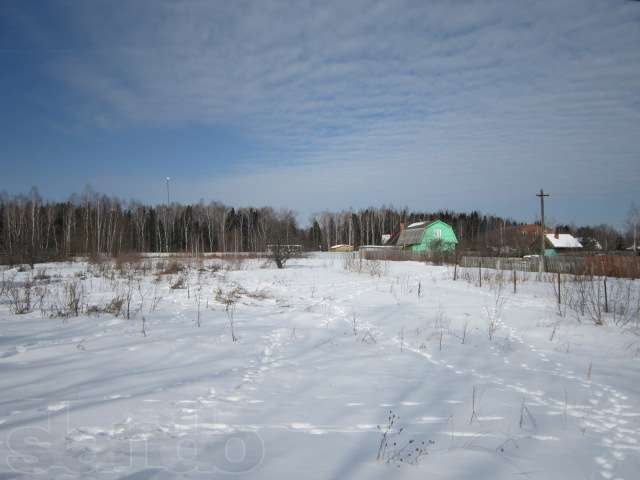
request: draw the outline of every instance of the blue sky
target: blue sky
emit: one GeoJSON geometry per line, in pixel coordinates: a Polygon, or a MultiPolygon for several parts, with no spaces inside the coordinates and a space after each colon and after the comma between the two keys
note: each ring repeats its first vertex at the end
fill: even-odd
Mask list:
{"type": "Polygon", "coordinates": [[[184,202],[216,200],[237,206],[266,205],[296,209],[303,218],[322,209],[391,205],[422,209],[480,210],[532,221],[537,213],[536,190],[549,190],[548,216],[559,222],[623,224],[630,202],[640,203],[640,2],[622,0],[468,1],[387,0],[381,1],[160,1],[106,2],[1,0],[0,7],[0,192],[25,192],[35,185],[46,198],[63,199],[88,185],[104,193],[156,203],[164,200],[164,177],[172,177],[172,198],[184,202]]]}

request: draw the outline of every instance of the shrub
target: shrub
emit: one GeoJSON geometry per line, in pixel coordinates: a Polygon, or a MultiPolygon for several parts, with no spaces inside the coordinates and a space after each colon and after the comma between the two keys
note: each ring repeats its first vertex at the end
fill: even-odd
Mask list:
{"type": "Polygon", "coordinates": [[[37,280],[46,281],[50,279],[50,277],[47,273],[46,269],[44,268],[41,268],[37,269],[36,273],[33,277],[34,280],[37,280]]]}
{"type": "Polygon", "coordinates": [[[425,441],[417,441],[413,439],[403,439],[404,427],[397,427],[396,425],[400,417],[390,410],[386,426],[377,425],[377,429],[381,432],[381,436],[377,452],[376,460],[395,465],[399,467],[404,464],[417,465],[424,456],[428,455],[428,447],[432,446],[435,442],[431,440],[425,441]]]}
{"type": "Polygon", "coordinates": [[[184,269],[184,265],[174,259],[172,259],[165,265],[163,265],[163,269],[160,273],[164,275],[176,274],[182,272],[184,269]]]}
{"type": "Polygon", "coordinates": [[[183,289],[185,288],[185,284],[186,282],[184,277],[182,276],[178,276],[174,283],[169,287],[172,289],[183,289]]]}
{"type": "Polygon", "coordinates": [[[84,292],[82,286],[79,281],[75,280],[68,283],[65,283],[64,288],[65,298],[65,302],[69,317],[70,316],[78,316],[80,307],[81,300],[84,292]]]}
{"type": "Polygon", "coordinates": [[[25,282],[21,287],[16,282],[11,281],[5,288],[6,293],[9,300],[9,307],[13,314],[25,314],[30,312],[32,307],[31,300],[31,291],[32,285],[30,281],[25,282]]]}
{"type": "Polygon", "coordinates": [[[343,266],[345,270],[356,273],[366,273],[372,276],[382,277],[388,272],[388,265],[387,261],[376,259],[368,260],[358,253],[354,252],[344,254],[343,261],[343,266]]]}
{"type": "Polygon", "coordinates": [[[124,299],[121,297],[114,297],[110,302],[110,303],[105,306],[104,311],[113,315],[118,316],[122,313],[124,303],[124,299]]]}

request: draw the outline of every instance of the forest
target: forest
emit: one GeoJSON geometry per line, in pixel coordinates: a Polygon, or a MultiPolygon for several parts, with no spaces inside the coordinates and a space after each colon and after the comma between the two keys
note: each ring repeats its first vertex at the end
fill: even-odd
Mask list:
{"type": "MultiPolygon", "coordinates": [[[[67,258],[78,255],[101,255],[114,256],[131,252],[169,252],[197,254],[205,252],[261,252],[271,243],[300,244],[306,250],[325,250],[332,245],[343,243],[356,246],[381,244],[381,235],[397,231],[402,223],[439,218],[452,225],[460,242],[459,249],[482,251],[495,243],[501,232],[520,223],[516,221],[474,211],[467,213],[448,211],[418,211],[387,206],[333,212],[325,211],[312,215],[307,226],[299,226],[294,210],[274,210],[270,207],[234,207],[213,201],[209,203],[147,205],[137,201],[127,201],[94,192],[89,188],[63,202],[45,201],[34,187],[28,194],[10,196],[6,194],[0,195],[0,260],[4,263],[29,263],[67,258]]],[[[621,236],[613,229],[604,227],[588,231],[594,234],[603,232],[614,239],[621,236]]]]}

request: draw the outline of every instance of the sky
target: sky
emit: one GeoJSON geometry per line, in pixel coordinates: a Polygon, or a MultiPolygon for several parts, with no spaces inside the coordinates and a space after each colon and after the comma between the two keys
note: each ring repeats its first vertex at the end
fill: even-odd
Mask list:
{"type": "Polygon", "coordinates": [[[422,210],[479,210],[525,221],[535,220],[540,205],[535,195],[541,187],[550,193],[545,212],[552,222],[623,225],[631,202],[640,203],[640,2],[625,0],[454,0],[224,1],[74,1],[0,0],[0,190],[13,195],[37,187],[43,197],[61,201],[89,185],[98,192],[153,203],[166,202],[165,178],[169,175],[172,202],[218,201],[235,206],[270,206],[294,209],[302,219],[315,212],[386,205],[422,210]]]}

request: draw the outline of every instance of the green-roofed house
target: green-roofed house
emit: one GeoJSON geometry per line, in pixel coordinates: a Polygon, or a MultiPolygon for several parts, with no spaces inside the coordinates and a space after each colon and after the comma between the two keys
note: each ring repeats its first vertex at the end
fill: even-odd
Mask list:
{"type": "Polygon", "coordinates": [[[405,249],[415,252],[430,252],[436,250],[448,252],[454,251],[458,243],[458,240],[452,227],[448,224],[440,220],[436,220],[431,222],[424,221],[411,224],[405,229],[401,230],[395,244],[405,249]]]}

